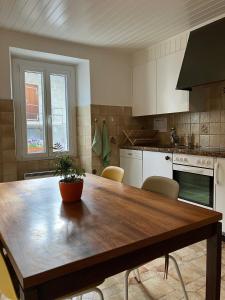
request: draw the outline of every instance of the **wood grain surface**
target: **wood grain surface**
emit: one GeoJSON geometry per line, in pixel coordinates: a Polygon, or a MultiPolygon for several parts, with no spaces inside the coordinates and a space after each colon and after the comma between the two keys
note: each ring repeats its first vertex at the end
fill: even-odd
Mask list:
{"type": "Polygon", "coordinates": [[[220,213],[178,201],[168,199],[159,195],[138,189],[93,175],[86,175],[84,189],[81,202],[72,204],[62,204],[58,186],[58,178],[37,179],[0,184],[0,239],[7,251],[11,262],[22,287],[26,289],[56,278],[81,270],[120,256],[128,254],[137,250],[191,231],[219,221],[223,217],[220,213]]]}

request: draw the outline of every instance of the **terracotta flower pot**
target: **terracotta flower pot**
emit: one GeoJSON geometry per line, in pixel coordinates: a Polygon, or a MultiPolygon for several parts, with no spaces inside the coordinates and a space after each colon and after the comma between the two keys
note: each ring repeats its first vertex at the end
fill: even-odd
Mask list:
{"type": "Polygon", "coordinates": [[[62,198],[63,202],[73,202],[80,201],[82,193],[83,187],[83,180],[80,180],[80,181],[72,183],[67,183],[60,181],[59,184],[60,191],[62,198]]]}

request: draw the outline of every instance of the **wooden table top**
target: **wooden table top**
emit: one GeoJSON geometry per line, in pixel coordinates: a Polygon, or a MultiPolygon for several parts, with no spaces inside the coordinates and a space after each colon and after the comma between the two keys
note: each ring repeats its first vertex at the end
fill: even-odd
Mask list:
{"type": "Polygon", "coordinates": [[[92,175],[86,175],[84,189],[81,202],[72,204],[62,204],[58,186],[58,178],[37,179],[0,184],[0,238],[7,250],[11,261],[23,288],[31,287],[62,275],[84,268],[130,252],[180,234],[221,220],[222,214],[175,200],[171,200],[153,193],[148,192],[92,175]]]}

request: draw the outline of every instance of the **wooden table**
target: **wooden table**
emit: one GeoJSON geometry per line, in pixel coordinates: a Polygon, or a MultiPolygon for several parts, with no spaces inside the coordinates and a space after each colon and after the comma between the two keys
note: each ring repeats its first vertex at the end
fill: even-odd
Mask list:
{"type": "Polygon", "coordinates": [[[20,299],[54,299],[125,270],[135,267],[165,254],[207,238],[207,253],[206,300],[220,299],[221,249],[221,225],[219,221],[223,217],[220,213],[166,198],[153,193],[134,188],[93,175],[88,175],[85,179],[82,201],[75,204],[62,204],[58,188],[58,178],[38,179],[0,184],[0,238],[2,245],[7,251],[10,262],[20,283],[20,299]]]}

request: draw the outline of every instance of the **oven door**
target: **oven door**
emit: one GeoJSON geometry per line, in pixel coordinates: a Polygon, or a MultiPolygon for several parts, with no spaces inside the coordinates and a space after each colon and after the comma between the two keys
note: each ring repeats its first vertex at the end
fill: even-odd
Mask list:
{"type": "Polygon", "coordinates": [[[177,181],[180,187],[179,198],[185,200],[205,206],[213,208],[214,183],[213,177],[213,173],[214,173],[212,169],[207,169],[188,166],[173,164],[173,179],[177,181]]]}

